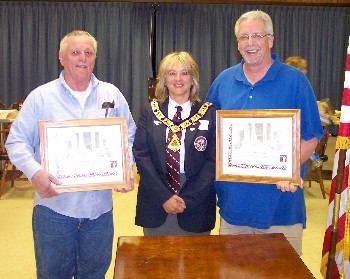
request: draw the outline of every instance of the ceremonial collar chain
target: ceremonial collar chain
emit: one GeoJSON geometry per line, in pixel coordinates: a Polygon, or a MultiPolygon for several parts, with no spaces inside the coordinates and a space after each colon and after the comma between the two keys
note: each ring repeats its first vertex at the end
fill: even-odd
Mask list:
{"type": "Polygon", "coordinates": [[[173,123],[173,121],[168,118],[163,114],[159,108],[158,102],[156,101],[152,101],[151,104],[152,109],[154,114],[157,118],[160,121],[164,124],[174,133],[176,133],[190,126],[195,124],[198,120],[202,118],[208,109],[212,104],[208,102],[203,103],[202,105],[196,114],[195,114],[190,118],[182,122],[181,124],[177,125],[173,123]]]}

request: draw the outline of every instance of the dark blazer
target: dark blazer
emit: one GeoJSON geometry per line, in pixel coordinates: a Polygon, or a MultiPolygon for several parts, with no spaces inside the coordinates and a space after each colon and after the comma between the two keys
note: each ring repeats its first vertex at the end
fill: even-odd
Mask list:
{"type": "MultiPolygon", "coordinates": [[[[213,183],[215,178],[215,137],[216,121],[215,108],[211,106],[200,120],[206,120],[210,123],[207,128],[200,128],[200,122],[198,121],[193,125],[186,128],[185,143],[185,161],[184,165],[186,178],[186,181],[178,194],[186,202],[186,208],[183,213],[177,215],[179,224],[182,229],[192,232],[204,232],[213,229],[215,225],[216,211],[216,197],[213,183]],[[207,145],[205,151],[200,151],[196,149],[194,144],[199,136],[205,137],[207,141],[207,145]]],[[[133,147],[133,152],[140,177],[138,192],[135,224],[147,228],[155,228],[161,226],[166,221],[167,215],[162,206],[164,202],[171,198],[173,194],[170,190],[166,178],[166,125],[160,122],[156,117],[153,112],[150,104],[146,104],[143,108],[138,124],[133,147]]],[[[202,104],[202,102],[195,102],[191,108],[190,117],[196,113],[202,104]]],[[[168,99],[159,107],[163,114],[167,117],[168,105],[168,99]]]]}

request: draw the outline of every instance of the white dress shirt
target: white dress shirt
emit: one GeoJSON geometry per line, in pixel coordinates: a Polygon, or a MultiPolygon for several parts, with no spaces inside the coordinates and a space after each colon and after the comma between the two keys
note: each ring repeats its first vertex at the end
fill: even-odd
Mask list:
{"type": "MultiPolygon", "coordinates": [[[[173,100],[169,97],[168,113],[168,117],[171,121],[177,111],[177,106],[181,106],[182,108],[181,115],[181,119],[184,120],[190,116],[191,106],[191,102],[189,101],[181,105],[178,104],[173,100]]],[[[185,139],[186,129],[182,130],[181,144],[180,151],[180,173],[185,173],[184,169],[185,155],[185,139]]],[[[169,128],[167,128],[166,133],[166,141],[168,136],[169,128]]]]}

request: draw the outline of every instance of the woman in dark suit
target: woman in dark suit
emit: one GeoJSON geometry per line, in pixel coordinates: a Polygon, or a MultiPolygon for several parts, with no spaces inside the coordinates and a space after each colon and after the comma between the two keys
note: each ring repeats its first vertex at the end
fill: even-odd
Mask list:
{"type": "Polygon", "coordinates": [[[199,100],[199,67],[188,52],[175,52],[166,56],[160,63],[155,94],[156,99],[144,106],[138,125],[133,146],[133,150],[140,178],[138,193],[135,224],[144,227],[144,235],[186,235],[209,234],[215,225],[216,211],[216,197],[213,184],[215,176],[215,108],[209,103],[204,103],[199,100]]]}

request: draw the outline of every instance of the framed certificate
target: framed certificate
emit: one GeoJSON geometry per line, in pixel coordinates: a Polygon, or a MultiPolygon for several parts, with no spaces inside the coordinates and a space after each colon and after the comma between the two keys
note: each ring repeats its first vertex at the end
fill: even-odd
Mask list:
{"type": "Polygon", "coordinates": [[[128,188],[130,180],[129,168],[128,133],[126,118],[101,118],[97,119],[85,119],[58,121],[39,121],[41,163],[45,170],[53,175],[63,183],[60,185],[53,184],[54,189],[59,192],[67,192],[110,189],[128,188]]]}
{"type": "Polygon", "coordinates": [[[301,186],[300,167],[300,110],[218,110],[216,113],[217,118],[216,165],[216,180],[221,181],[230,181],[256,183],[274,184],[280,181],[289,181],[301,186]]]}

